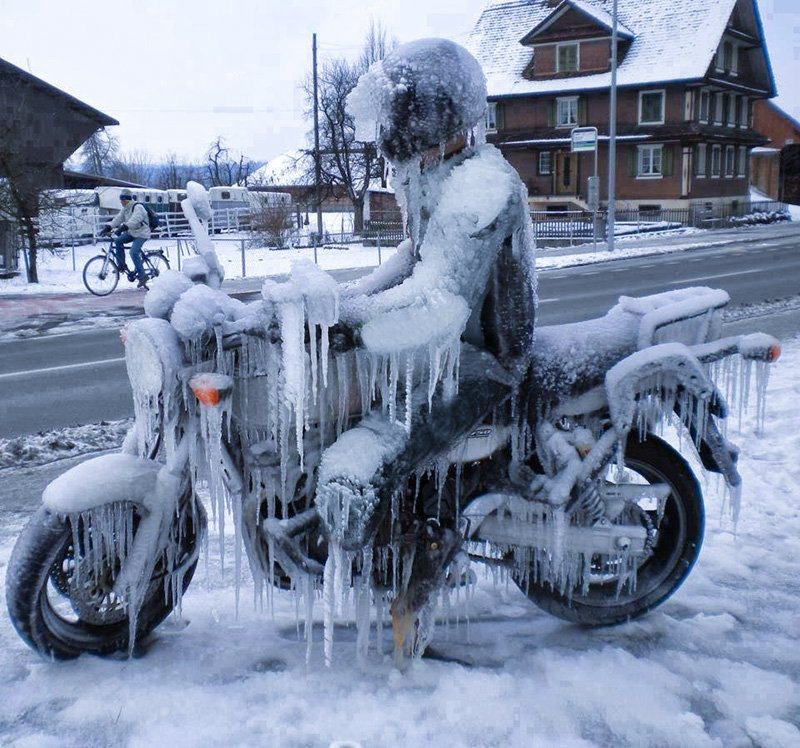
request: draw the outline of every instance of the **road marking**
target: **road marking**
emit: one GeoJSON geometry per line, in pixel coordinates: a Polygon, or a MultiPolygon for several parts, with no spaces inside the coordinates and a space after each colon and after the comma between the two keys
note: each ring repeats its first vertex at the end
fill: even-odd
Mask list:
{"type": "Polygon", "coordinates": [[[750,270],[740,271],[693,277],[671,282],[667,285],[681,285],[679,284],[705,280],[709,280],[735,276],[769,272],[763,268],[757,268],[750,270]]]}
{"type": "Polygon", "coordinates": [[[124,357],[113,358],[73,364],[29,370],[12,372],[0,374],[0,379],[2,379],[60,371],[105,365],[125,361],[124,357]]]}
{"type": "Polygon", "coordinates": [[[539,299],[539,302],[538,300],[539,305],[556,302],[561,300],[561,298],[559,297],[551,297],[553,298],[539,299]]]}

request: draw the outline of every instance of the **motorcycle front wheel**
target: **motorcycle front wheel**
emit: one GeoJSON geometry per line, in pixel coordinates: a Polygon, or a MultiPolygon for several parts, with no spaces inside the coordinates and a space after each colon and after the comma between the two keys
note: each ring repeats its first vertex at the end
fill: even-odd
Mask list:
{"type": "Polygon", "coordinates": [[[575,589],[571,595],[563,594],[546,582],[535,580],[533,574],[516,577],[519,586],[537,606],[557,617],[580,625],[601,626],[620,624],[640,617],[666,600],[679,588],[690,572],[700,552],[704,530],[704,509],[701,491],[695,476],[682,456],[668,444],[654,435],[648,435],[643,441],[631,436],[626,447],[624,472],[625,482],[666,484],[671,489],[659,523],[655,506],[641,508],[658,527],[657,539],[650,554],[638,568],[635,585],[624,585],[620,590],[619,579],[606,568],[591,568],[587,590],[575,589]]]}
{"type": "MultiPolygon", "coordinates": [[[[6,582],[6,598],[11,621],[21,638],[34,650],[48,659],[72,659],[83,653],[106,655],[130,650],[130,626],[129,611],[125,601],[112,592],[114,578],[120,567],[120,560],[105,552],[99,560],[92,557],[91,548],[86,547],[93,534],[83,525],[74,532],[70,522],[41,507],[33,516],[17,540],[7,569],[6,582]]],[[[140,641],[165,619],[176,604],[176,591],[169,582],[167,570],[161,560],[153,571],[136,622],[135,641],[140,641]]],[[[197,564],[196,548],[205,522],[204,514],[197,523],[184,511],[180,519],[181,526],[174,535],[181,539],[177,564],[185,563],[181,593],[188,588],[197,564]]],[[[138,522],[134,517],[134,535],[138,522]]]]}

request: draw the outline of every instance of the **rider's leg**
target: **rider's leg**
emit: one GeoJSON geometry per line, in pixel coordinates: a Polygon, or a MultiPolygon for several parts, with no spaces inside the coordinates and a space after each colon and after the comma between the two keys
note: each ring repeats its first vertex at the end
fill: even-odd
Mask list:
{"type": "Polygon", "coordinates": [[[125,244],[131,241],[132,237],[126,232],[124,232],[115,238],[114,243],[117,265],[121,271],[125,267],[125,244]]]}
{"type": "Polygon", "coordinates": [[[460,360],[459,393],[454,399],[444,398],[439,386],[429,411],[426,383],[416,389],[412,397],[412,423],[410,435],[406,434],[404,426],[376,412],[372,414],[357,427],[346,432],[326,450],[322,458],[315,504],[330,534],[349,548],[360,547],[377,525],[390,504],[392,494],[419,468],[450,449],[459,438],[467,434],[510,394],[513,384],[492,355],[463,343],[460,360]]]}
{"type": "Polygon", "coordinates": [[[147,281],[147,276],[143,264],[143,259],[142,248],[146,240],[142,238],[135,238],[132,243],[130,253],[137,274],[140,281],[147,281]]]}

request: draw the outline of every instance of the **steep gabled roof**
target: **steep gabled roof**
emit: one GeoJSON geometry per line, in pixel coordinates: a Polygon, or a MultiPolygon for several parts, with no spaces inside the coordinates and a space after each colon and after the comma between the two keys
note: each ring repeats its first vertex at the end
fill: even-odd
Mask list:
{"type": "MultiPolygon", "coordinates": [[[[590,19],[600,27],[611,33],[613,26],[613,18],[609,13],[582,0],[564,0],[553,12],[521,39],[520,44],[528,45],[534,42],[535,37],[541,34],[560,18],[568,10],[573,9],[590,19]]],[[[635,35],[618,20],[617,29],[617,37],[623,39],[632,39],[635,35]]]]}
{"type": "Polygon", "coordinates": [[[101,127],[120,125],[117,120],[88,105],[71,95],[5,60],[0,57],[0,73],[18,79],[28,86],[41,90],[56,98],[61,100],[67,105],[78,111],[101,127]]]}
{"type": "MultiPolygon", "coordinates": [[[[618,0],[618,21],[633,34],[633,40],[618,69],[618,86],[643,86],[682,81],[699,81],[705,77],[737,0],[618,0]]],[[[555,10],[541,0],[496,0],[485,9],[467,41],[467,46],[477,57],[486,73],[489,97],[548,94],[559,92],[603,89],[610,87],[610,72],[547,80],[529,80],[522,75],[531,60],[531,49],[520,44],[520,33],[540,26],[555,10]]],[[[607,19],[613,0],[569,0],[575,8],[579,2],[583,11],[592,8],[596,18],[607,19]]],[[[755,8],[755,20],[763,41],[758,12],[755,8]]],[[[767,95],[774,95],[774,84],[768,69],[771,89],[767,95]]],[[[765,52],[767,69],[770,62],[765,52]]]]}

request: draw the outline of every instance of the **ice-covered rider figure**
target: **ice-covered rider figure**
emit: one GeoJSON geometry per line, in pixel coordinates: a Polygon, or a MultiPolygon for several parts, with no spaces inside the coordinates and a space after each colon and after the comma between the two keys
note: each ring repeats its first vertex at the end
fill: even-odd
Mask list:
{"type": "Polygon", "coordinates": [[[465,49],[445,39],[423,39],[399,47],[362,76],[347,105],[356,119],[358,140],[374,140],[393,168],[395,192],[405,215],[409,235],[389,261],[343,291],[339,318],[359,345],[380,357],[420,352],[420,359],[453,340],[460,353],[456,395],[445,381],[436,387],[429,410],[428,381],[414,382],[409,421],[399,412],[395,420],[374,413],[343,435],[323,453],[315,504],[331,537],[347,548],[360,548],[389,506],[391,494],[419,467],[433,460],[509,398],[529,367],[536,307],[533,239],[525,186],[497,149],[485,143],[482,134],[487,95],[484,75],[477,60],[465,49]]]}

